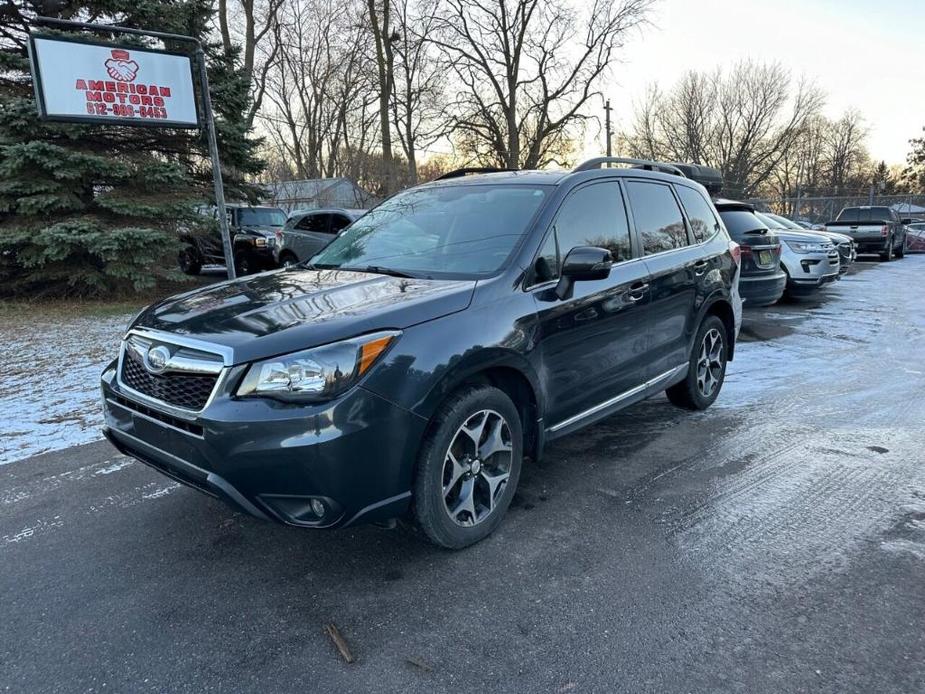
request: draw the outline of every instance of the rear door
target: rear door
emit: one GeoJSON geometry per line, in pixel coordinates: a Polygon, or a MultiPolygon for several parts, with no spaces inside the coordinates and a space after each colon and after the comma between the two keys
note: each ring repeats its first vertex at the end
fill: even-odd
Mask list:
{"type": "Polygon", "coordinates": [[[692,239],[679,203],[670,184],[655,181],[630,179],[625,183],[636,234],[640,240],[649,276],[651,299],[649,337],[650,367],[648,375],[650,379],[666,376],[674,369],[684,365],[688,359],[688,345],[692,331],[699,283],[708,270],[711,261],[704,258],[700,248],[691,244],[692,239]]]}
{"type": "Polygon", "coordinates": [[[327,245],[333,237],[330,233],[330,221],[331,215],[327,213],[311,213],[302,218],[295,226],[295,239],[291,249],[296,253],[299,261],[304,261],[310,258],[327,245]]]}
{"type": "Polygon", "coordinates": [[[559,434],[586,423],[618,406],[622,397],[647,380],[648,364],[647,344],[649,299],[647,270],[631,234],[619,182],[609,179],[585,184],[573,190],[563,202],[535,263],[543,270],[531,291],[536,302],[544,378],[547,389],[547,423],[552,434],[559,434]],[[571,249],[578,246],[595,246],[610,249],[614,263],[608,279],[576,282],[571,298],[562,301],[554,294],[561,263],[571,249]]]}

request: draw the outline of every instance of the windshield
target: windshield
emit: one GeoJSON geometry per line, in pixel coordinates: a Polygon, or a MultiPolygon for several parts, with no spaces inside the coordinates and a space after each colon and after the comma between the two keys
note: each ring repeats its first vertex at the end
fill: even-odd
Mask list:
{"type": "Polygon", "coordinates": [[[779,222],[781,227],[783,228],[795,230],[804,230],[806,229],[795,222],[783,216],[774,214],[770,214],[769,217],[779,222]]]}
{"type": "Polygon", "coordinates": [[[781,222],[774,218],[770,216],[763,213],[756,212],[755,215],[760,221],[766,225],[768,229],[784,229],[786,228],[781,222]]]}
{"type": "Polygon", "coordinates": [[[275,208],[240,208],[239,213],[239,226],[265,226],[282,227],[286,221],[286,215],[281,209],[275,208]]]}
{"type": "Polygon", "coordinates": [[[312,266],[322,268],[362,269],[371,267],[423,277],[476,277],[492,274],[500,269],[523,236],[546,195],[546,187],[510,185],[455,185],[411,190],[394,196],[355,222],[310,261],[312,266]]]}

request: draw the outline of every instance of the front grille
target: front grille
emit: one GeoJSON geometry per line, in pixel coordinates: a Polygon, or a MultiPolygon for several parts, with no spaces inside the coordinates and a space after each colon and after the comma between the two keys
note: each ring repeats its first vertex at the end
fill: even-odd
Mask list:
{"type": "Polygon", "coordinates": [[[199,437],[203,437],[203,427],[199,425],[169,415],[118,395],[113,395],[109,400],[131,411],[136,412],[150,418],[164,423],[181,430],[199,437]]]}
{"type": "Polygon", "coordinates": [[[195,411],[201,410],[206,404],[216,384],[218,375],[190,375],[170,373],[164,374],[151,374],[130,350],[124,350],[121,379],[124,384],[135,391],[177,407],[195,411]]]}

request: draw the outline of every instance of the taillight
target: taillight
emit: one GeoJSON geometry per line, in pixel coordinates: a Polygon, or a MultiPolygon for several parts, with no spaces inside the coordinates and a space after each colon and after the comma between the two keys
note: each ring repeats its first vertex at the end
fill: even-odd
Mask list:
{"type": "Polygon", "coordinates": [[[782,251],[782,246],[783,245],[779,244],[778,245],[774,247],[774,252],[776,255],[780,255],[782,251]]]}
{"type": "Polygon", "coordinates": [[[275,231],[275,236],[277,244],[278,246],[282,241],[283,235],[283,231],[280,229],[276,230],[275,231]]]}
{"type": "Polygon", "coordinates": [[[881,228],[881,236],[886,238],[889,234],[889,226],[884,224],[881,228]]]}
{"type": "Polygon", "coordinates": [[[733,241],[729,241],[729,249],[733,259],[737,266],[741,264],[742,247],[737,243],[733,241]]]}

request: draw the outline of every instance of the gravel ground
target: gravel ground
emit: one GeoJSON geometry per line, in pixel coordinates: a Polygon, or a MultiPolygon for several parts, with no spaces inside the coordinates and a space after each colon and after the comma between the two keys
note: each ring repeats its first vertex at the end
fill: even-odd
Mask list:
{"type": "Polygon", "coordinates": [[[680,411],[656,397],[552,445],[544,461],[525,467],[512,510],[496,534],[464,552],[437,551],[410,531],[364,528],[318,533],[255,522],[118,454],[105,441],[72,448],[0,467],[0,691],[471,692],[925,692],[925,374],[920,366],[925,330],[925,256],[884,264],[866,263],[816,301],[747,311],[740,348],[718,403],[703,414],[680,411]],[[346,664],[323,628],[336,623],[357,661],[346,664]]]}

